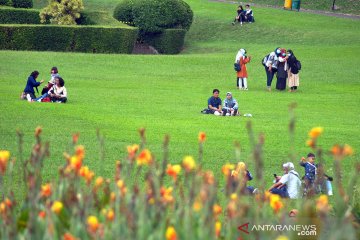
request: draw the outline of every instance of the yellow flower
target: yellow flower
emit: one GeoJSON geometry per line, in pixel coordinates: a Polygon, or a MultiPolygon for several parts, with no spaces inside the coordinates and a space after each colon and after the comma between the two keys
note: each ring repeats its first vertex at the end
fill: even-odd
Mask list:
{"type": "Polygon", "coordinates": [[[177,240],[177,234],[175,228],[171,226],[169,226],[166,231],[165,237],[166,235],[166,240],[177,240]]]}
{"type": "Polygon", "coordinates": [[[127,146],[128,156],[129,159],[134,159],[136,154],[139,149],[139,145],[135,144],[134,144],[130,146],[127,146]]]}
{"type": "Polygon", "coordinates": [[[162,187],[161,186],[160,191],[161,201],[164,203],[173,203],[175,199],[174,198],[172,195],[173,188],[171,187],[168,188],[162,187]]]}
{"type": "Polygon", "coordinates": [[[105,180],[101,177],[98,177],[95,181],[95,187],[97,188],[101,187],[104,181],[105,180]]]}
{"type": "Polygon", "coordinates": [[[213,206],[213,213],[215,217],[215,218],[222,213],[222,207],[220,205],[216,204],[214,205],[213,206]]]}
{"type": "Polygon", "coordinates": [[[234,201],[237,200],[237,194],[236,193],[233,193],[230,195],[230,199],[234,201]]]}
{"type": "Polygon", "coordinates": [[[205,132],[200,132],[198,136],[199,143],[203,143],[206,139],[206,135],[205,132]]]}
{"type": "Polygon", "coordinates": [[[85,179],[88,184],[89,184],[94,176],[95,175],[93,171],[90,171],[88,167],[86,166],[84,166],[80,168],[79,172],[80,176],[81,176],[85,179]]]}
{"type": "Polygon", "coordinates": [[[318,199],[316,201],[316,209],[321,212],[327,213],[330,209],[328,198],[328,196],[323,194],[321,195],[320,195],[318,199]]]}
{"type": "Polygon", "coordinates": [[[196,200],[195,201],[193,205],[193,209],[195,212],[199,212],[202,208],[202,204],[200,200],[198,199],[196,200]]]}
{"type": "Polygon", "coordinates": [[[111,209],[107,211],[106,218],[108,221],[113,221],[115,216],[114,211],[111,209]]]}
{"type": "Polygon", "coordinates": [[[49,183],[46,184],[41,186],[41,196],[43,197],[47,197],[51,196],[52,193],[51,184],[49,183]]]}
{"type": "Polygon", "coordinates": [[[166,174],[173,177],[174,181],[176,181],[177,177],[179,174],[181,170],[181,166],[179,165],[173,165],[169,164],[167,165],[166,174]]]}
{"type": "Polygon", "coordinates": [[[54,213],[58,214],[62,211],[63,207],[63,206],[62,202],[58,201],[55,201],[52,206],[51,209],[54,213]]]}
{"type": "Polygon", "coordinates": [[[215,234],[217,238],[220,237],[221,229],[222,225],[220,221],[216,221],[215,224],[215,234]]]}
{"type": "Polygon", "coordinates": [[[275,213],[279,212],[281,208],[283,208],[284,205],[283,204],[281,200],[279,195],[275,194],[271,194],[270,197],[270,205],[273,209],[275,213]]]}
{"type": "Polygon", "coordinates": [[[3,175],[4,175],[6,170],[8,161],[10,157],[10,152],[5,150],[0,150],[0,174],[3,175]]]}
{"type": "Polygon", "coordinates": [[[96,216],[89,216],[87,219],[87,223],[89,231],[93,233],[95,233],[99,227],[99,222],[96,216]]]}
{"type": "Polygon", "coordinates": [[[151,153],[148,149],[145,149],[138,155],[137,160],[137,165],[141,166],[142,165],[148,165],[152,163],[152,158],[151,153]]]}
{"type": "Polygon", "coordinates": [[[189,172],[196,168],[196,164],[194,158],[191,156],[185,156],[183,160],[182,165],[187,172],[189,172]]]}
{"type": "Polygon", "coordinates": [[[309,137],[313,138],[313,139],[318,137],[322,134],[323,130],[323,128],[321,127],[315,127],[311,129],[309,133],[308,132],[309,137]]]}
{"type": "Polygon", "coordinates": [[[82,158],[79,158],[79,157],[75,155],[71,157],[70,160],[70,166],[73,168],[71,169],[79,170],[81,168],[82,164],[82,158]]]}
{"type": "Polygon", "coordinates": [[[122,195],[125,195],[127,191],[127,188],[123,180],[119,179],[121,180],[116,181],[118,182],[116,183],[122,195]]]}
{"type": "Polygon", "coordinates": [[[234,164],[230,164],[228,163],[222,166],[222,172],[225,176],[229,176],[231,173],[231,171],[235,169],[235,168],[234,164]]]}

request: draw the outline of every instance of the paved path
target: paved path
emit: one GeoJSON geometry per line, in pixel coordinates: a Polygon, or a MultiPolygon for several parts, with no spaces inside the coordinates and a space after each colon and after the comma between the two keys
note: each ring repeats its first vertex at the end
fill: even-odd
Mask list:
{"type": "MultiPolygon", "coordinates": [[[[302,12],[307,12],[322,15],[338,17],[343,18],[356,19],[360,20],[360,15],[349,14],[341,13],[330,12],[326,11],[314,10],[300,8],[301,13],[302,12]]],[[[282,9],[284,7],[278,6],[274,6],[257,4],[251,3],[251,5],[262,7],[274,8],[278,9],[282,9]]],[[[220,2],[232,4],[239,4],[239,2],[237,1],[216,0],[215,0],[210,0],[208,1],[216,2],[220,2]]],[[[247,3],[242,3],[245,4],[247,3]]]]}

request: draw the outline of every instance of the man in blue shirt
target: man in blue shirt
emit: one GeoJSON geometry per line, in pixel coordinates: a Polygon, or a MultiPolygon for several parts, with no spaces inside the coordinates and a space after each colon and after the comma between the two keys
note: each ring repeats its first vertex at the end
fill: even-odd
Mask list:
{"type": "Polygon", "coordinates": [[[208,99],[208,113],[213,114],[217,116],[220,116],[222,113],[222,102],[220,98],[219,97],[219,91],[218,89],[214,89],[213,92],[213,96],[208,99]]]}

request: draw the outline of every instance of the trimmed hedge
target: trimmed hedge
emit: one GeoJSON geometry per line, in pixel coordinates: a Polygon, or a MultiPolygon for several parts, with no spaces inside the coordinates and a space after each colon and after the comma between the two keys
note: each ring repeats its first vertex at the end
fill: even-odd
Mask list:
{"type": "Polygon", "coordinates": [[[145,39],[144,37],[145,42],[154,47],[159,53],[168,54],[178,54],[182,49],[184,44],[184,40],[186,32],[186,30],[182,29],[165,29],[162,33],[154,34],[149,34],[145,35],[145,39]]]}
{"type": "Polygon", "coordinates": [[[47,25],[0,25],[0,49],[17,50],[57,51],[62,51],[104,53],[131,53],[138,34],[138,30],[134,28],[122,28],[86,27],[47,25]]]}
{"type": "Polygon", "coordinates": [[[3,24],[40,24],[39,10],[31,9],[22,9],[4,8],[0,8],[0,23],[3,24]]]}
{"type": "Polygon", "coordinates": [[[32,8],[33,6],[33,1],[31,0],[12,0],[12,3],[13,7],[18,8],[32,8]]]}

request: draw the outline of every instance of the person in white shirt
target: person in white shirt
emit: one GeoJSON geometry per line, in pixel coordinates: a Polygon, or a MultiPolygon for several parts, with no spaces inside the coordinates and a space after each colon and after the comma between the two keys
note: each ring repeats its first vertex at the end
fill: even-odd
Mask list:
{"type": "Polygon", "coordinates": [[[274,194],[277,194],[284,198],[288,198],[295,199],[300,197],[301,180],[300,179],[299,175],[294,169],[294,164],[290,162],[286,162],[288,163],[283,164],[284,175],[274,184],[270,187],[268,191],[274,194]]]}
{"type": "Polygon", "coordinates": [[[60,77],[56,78],[55,79],[55,85],[50,89],[48,93],[50,97],[52,102],[65,103],[66,103],[67,99],[67,91],[64,85],[65,84],[63,79],[60,77]]]}

